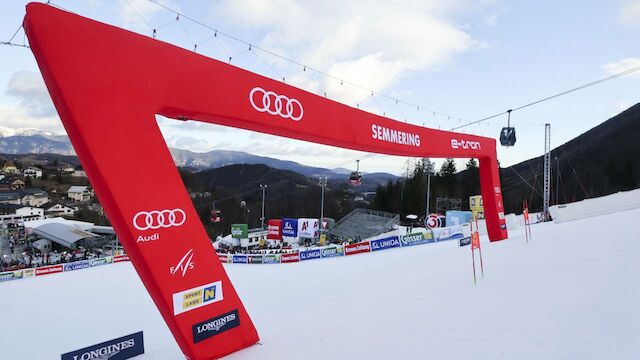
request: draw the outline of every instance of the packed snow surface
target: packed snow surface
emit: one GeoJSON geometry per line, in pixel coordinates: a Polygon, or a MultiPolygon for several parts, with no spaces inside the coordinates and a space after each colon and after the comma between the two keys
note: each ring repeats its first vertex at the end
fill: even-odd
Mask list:
{"type": "MultiPolygon", "coordinates": [[[[511,231],[509,240],[496,243],[482,243],[485,277],[473,285],[470,247],[459,248],[452,242],[393,249],[375,253],[290,264],[263,265],[229,264],[225,266],[261,336],[259,344],[231,355],[227,359],[427,359],[640,359],[640,231],[637,223],[640,209],[561,224],[544,223],[532,226],[533,239],[526,244],[522,228],[511,231]]],[[[143,359],[183,359],[181,353],[130,263],[121,263],[71,272],[0,283],[0,359],[60,359],[60,354],[138,331],[144,330],[146,353],[143,359]]]]}

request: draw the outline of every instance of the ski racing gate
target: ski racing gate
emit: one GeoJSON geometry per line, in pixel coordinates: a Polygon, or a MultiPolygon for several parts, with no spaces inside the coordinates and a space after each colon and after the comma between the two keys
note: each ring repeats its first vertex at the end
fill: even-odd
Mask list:
{"type": "Polygon", "coordinates": [[[495,140],[481,137],[420,127],[374,115],[178,47],[60,10],[48,5],[32,3],[27,6],[24,28],[51,97],[80,160],[106,213],[144,284],[185,356],[190,360],[218,358],[258,342],[257,331],[216,255],[182,182],[155,119],[156,113],[173,119],[200,121],[360,151],[410,157],[479,158],[481,185],[489,237],[493,241],[508,238],[504,219],[495,140]]]}

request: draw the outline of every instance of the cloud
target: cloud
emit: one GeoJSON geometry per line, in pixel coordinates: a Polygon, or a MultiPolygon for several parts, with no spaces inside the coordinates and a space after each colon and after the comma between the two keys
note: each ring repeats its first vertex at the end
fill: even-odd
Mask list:
{"type": "Polygon", "coordinates": [[[49,94],[39,73],[26,71],[18,71],[13,73],[4,92],[10,96],[6,99],[15,99],[18,101],[0,104],[0,126],[15,128],[33,128],[55,132],[64,133],[64,129],[55,109],[49,94]]]}
{"type": "MultiPolygon", "coordinates": [[[[162,7],[147,0],[122,0],[117,2],[116,11],[118,17],[126,26],[145,27],[151,24],[156,14],[161,13],[166,14],[166,11],[162,7]]],[[[170,8],[177,9],[167,1],[158,1],[162,4],[170,8]]]]}
{"type": "Polygon", "coordinates": [[[620,3],[620,8],[619,12],[618,19],[623,25],[630,26],[640,25],[640,0],[621,0],[620,3]]]}
{"type": "MultiPolygon", "coordinates": [[[[380,0],[374,1],[342,1],[302,2],[291,0],[258,1],[250,0],[225,0],[215,7],[213,12],[217,19],[224,19],[261,32],[260,46],[283,54],[343,79],[369,88],[377,92],[385,92],[403,78],[414,72],[431,71],[450,62],[456,55],[472,49],[482,44],[453,23],[450,18],[466,6],[477,7],[466,1],[407,1],[389,2],[380,0]]],[[[338,81],[320,76],[312,86],[320,86],[329,97],[350,104],[367,100],[367,93],[355,94],[356,88],[344,90],[338,81]]],[[[274,65],[284,66],[280,61],[274,65]]]]}
{"type": "Polygon", "coordinates": [[[55,115],[56,112],[49,94],[45,86],[44,82],[40,73],[25,71],[18,71],[13,73],[7,86],[6,93],[7,94],[18,98],[20,106],[25,112],[31,116],[40,117],[49,117],[55,115]]]}
{"type": "MultiPolygon", "coordinates": [[[[614,74],[622,72],[633,68],[640,67],[640,58],[625,58],[618,61],[606,64],[603,67],[606,76],[610,76],[614,74]]],[[[626,76],[637,78],[640,78],[640,71],[636,71],[626,76]]]]}

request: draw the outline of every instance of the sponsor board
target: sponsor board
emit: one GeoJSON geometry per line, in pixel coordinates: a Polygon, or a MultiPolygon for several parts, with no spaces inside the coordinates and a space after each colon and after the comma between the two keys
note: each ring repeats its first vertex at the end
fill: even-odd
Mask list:
{"type": "Polygon", "coordinates": [[[218,254],[218,258],[220,261],[220,262],[224,263],[228,263],[229,258],[227,254],[218,254]]]}
{"type": "Polygon", "coordinates": [[[268,232],[267,235],[267,239],[272,240],[281,240],[282,238],[282,220],[274,219],[270,219],[267,224],[267,228],[268,232]]]}
{"type": "Polygon", "coordinates": [[[460,247],[467,246],[471,244],[471,237],[467,237],[459,239],[459,245],[460,247]]]}
{"type": "Polygon", "coordinates": [[[430,243],[434,242],[433,234],[430,232],[423,233],[422,232],[418,233],[412,233],[403,235],[399,238],[402,246],[411,246],[423,244],[430,243]]]}
{"type": "Polygon", "coordinates": [[[50,265],[52,266],[48,266],[37,268],[35,270],[35,275],[38,276],[61,272],[64,270],[63,265],[50,265]]]}
{"type": "Polygon", "coordinates": [[[17,271],[13,271],[5,272],[0,273],[0,282],[9,281],[19,279],[23,277],[23,273],[22,269],[17,271]]]}
{"type": "Polygon", "coordinates": [[[232,238],[239,239],[243,239],[248,238],[248,225],[246,224],[232,224],[231,227],[231,232],[232,238]]]}
{"type": "Polygon", "coordinates": [[[27,278],[34,277],[35,275],[35,270],[34,268],[31,268],[22,270],[23,272],[23,278],[27,278]]]}
{"type": "Polygon", "coordinates": [[[91,265],[90,261],[86,260],[82,260],[84,261],[79,261],[71,263],[65,264],[64,265],[64,271],[70,271],[82,269],[89,268],[91,265]]]}
{"type": "Polygon", "coordinates": [[[248,259],[248,263],[253,264],[262,264],[263,262],[263,256],[261,255],[250,255],[248,259]]]}
{"type": "Polygon", "coordinates": [[[174,315],[178,315],[185,312],[211,304],[223,300],[223,296],[222,281],[218,281],[203,285],[186,290],[173,294],[173,299],[174,315]]]}
{"type": "Polygon", "coordinates": [[[269,264],[280,263],[279,255],[273,254],[271,255],[264,255],[263,259],[263,263],[265,264],[269,264]]]}
{"type": "Polygon", "coordinates": [[[280,259],[281,259],[281,263],[285,263],[298,262],[300,261],[300,254],[297,252],[293,252],[291,253],[281,254],[280,259]]]}
{"type": "Polygon", "coordinates": [[[344,255],[343,248],[342,246],[333,246],[329,247],[323,248],[322,247],[321,254],[323,258],[328,257],[342,256],[344,255]]]}
{"type": "Polygon", "coordinates": [[[300,253],[300,260],[302,261],[306,260],[319,259],[322,257],[322,253],[321,249],[312,249],[314,250],[310,250],[302,251],[300,253]]]}
{"type": "Polygon", "coordinates": [[[131,358],[144,353],[144,347],[143,332],[139,332],[115,339],[74,351],[66,353],[61,355],[61,360],[103,360],[107,359],[112,360],[122,360],[131,358]]]}
{"type": "Polygon", "coordinates": [[[91,267],[103,265],[108,264],[112,262],[112,258],[111,257],[108,257],[104,258],[98,258],[90,260],[90,265],[91,267]]]}
{"type": "Polygon", "coordinates": [[[297,234],[298,228],[298,219],[286,218],[285,217],[282,221],[282,230],[281,232],[282,236],[291,237],[296,237],[299,235],[297,234]]]}
{"type": "Polygon", "coordinates": [[[371,252],[372,251],[378,251],[392,248],[399,247],[401,246],[399,238],[397,236],[393,236],[395,237],[392,237],[370,241],[371,252]]]}
{"type": "Polygon", "coordinates": [[[460,226],[452,226],[450,227],[438,228],[432,229],[433,236],[435,241],[457,240],[464,237],[462,227],[460,226]]]}
{"type": "Polygon", "coordinates": [[[248,263],[248,256],[246,255],[233,255],[232,258],[232,263],[248,263]]]}
{"type": "Polygon", "coordinates": [[[301,218],[298,221],[298,229],[297,233],[298,237],[307,238],[318,238],[319,223],[319,219],[301,218]]]}
{"type": "Polygon", "coordinates": [[[113,262],[115,263],[127,261],[130,261],[129,257],[126,255],[118,255],[113,257],[113,262]]]}
{"type": "Polygon", "coordinates": [[[344,246],[344,254],[347,255],[353,255],[361,253],[369,252],[371,251],[370,244],[369,242],[359,242],[361,243],[357,243],[344,246]]]}
{"type": "Polygon", "coordinates": [[[235,310],[196,324],[192,326],[193,343],[197,343],[204,340],[236,327],[240,325],[239,313],[235,310]]]}

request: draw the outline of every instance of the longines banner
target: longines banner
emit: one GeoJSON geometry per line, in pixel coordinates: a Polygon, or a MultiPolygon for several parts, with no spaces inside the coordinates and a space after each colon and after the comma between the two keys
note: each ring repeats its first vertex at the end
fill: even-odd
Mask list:
{"type": "Polygon", "coordinates": [[[116,360],[123,360],[131,358],[144,353],[144,348],[143,331],[98,344],[74,351],[66,353],[61,355],[61,360],[99,360],[103,359],[116,360]]]}
{"type": "MultiPolygon", "coordinates": [[[[156,121],[156,114],[180,121],[198,121],[360,151],[410,157],[477,158],[488,234],[493,241],[507,238],[506,224],[497,214],[503,208],[495,139],[427,128],[397,121],[353,108],[289,85],[160,41],[79,16],[45,4],[32,3],[27,6],[23,27],[49,93],[77,154],[101,204],[133,265],[185,356],[192,360],[218,358],[258,342],[258,334],[213,248],[176,167],[156,121]],[[224,289],[224,299],[175,315],[171,305],[174,295],[219,281],[224,289]],[[239,325],[195,343],[191,327],[237,310],[239,325]],[[122,162],[134,156],[145,161],[122,162]]],[[[61,266],[36,271],[36,275],[63,271],[61,266]]],[[[282,261],[296,261],[294,255],[282,255],[282,261]]],[[[194,298],[186,301],[200,301],[198,290],[192,290],[194,298]]],[[[348,252],[365,251],[357,246],[348,252]]]]}

